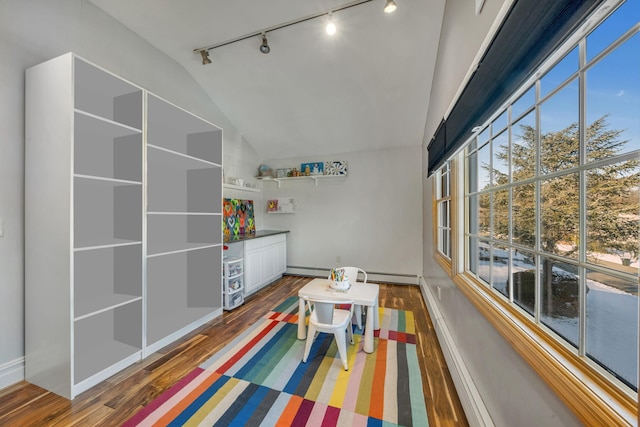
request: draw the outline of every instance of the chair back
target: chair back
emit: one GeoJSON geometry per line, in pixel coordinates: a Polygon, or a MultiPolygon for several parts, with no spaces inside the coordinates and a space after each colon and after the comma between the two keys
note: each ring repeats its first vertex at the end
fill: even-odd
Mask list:
{"type": "Polygon", "coordinates": [[[316,299],[305,297],[311,314],[311,318],[320,324],[327,325],[333,325],[334,309],[337,304],[352,304],[352,301],[338,300],[328,300],[316,299]]]}
{"type": "Polygon", "coordinates": [[[332,303],[328,303],[316,301],[314,304],[314,309],[317,322],[321,324],[331,325],[333,322],[333,313],[336,306],[332,303]]]}

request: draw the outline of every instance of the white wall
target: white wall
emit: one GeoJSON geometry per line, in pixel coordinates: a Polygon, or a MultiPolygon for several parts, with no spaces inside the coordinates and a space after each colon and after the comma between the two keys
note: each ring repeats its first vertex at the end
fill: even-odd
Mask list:
{"type": "MultiPolygon", "coordinates": [[[[468,371],[472,383],[496,426],[576,426],[581,425],[572,413],[530,367],[476,309],[473,305],[456,287],[447,275],[433,259],[432,211],[431,207],[433,178],[423,181],[424,239],[424,256],[423,275],[432,292],[427,292],[441,317],[433,320],[438,334],[448,333],[452,343],[452,349],[443,348],[446,355],[450,349],[457,353],[468,371]],[[435,297],[439,286],[441,298],[435,297]]],[[[487,0],[479,17],[474,14],[473,2],[465,0],[447,0],[435,74],[435,82],[431,93],[429,113],[425,130],[423,169],[424,177],[427,171],[427,144],[463,82],[465,76],[491,27],[503,6],[503,0],[487,0]]],[[[450,364],[454,379],[457,374],[450,364]]]]}
{"type": "Polygon", "coordinates": [[[152,92],[202,117],[223,128],[225,173],[234,175],[251,174],[259,162],[257,155],[223,114],[179,64],[169,58],[86,0],[0,0],[0,130],[0,219],[4,221],[4,237],[0,237],[0,388],[23,378],[24,334],[24,148],[24,70],[31,66],[71,51],[152,92]]]}
{"type": "MultiPolygon", "coordinates": [[[[293,197],[297,205],[297,212],[293,214],[263,214],[265,207],[258,213],[263,215],[264,229],[289,229],[287,265],[318,268],[329,268],[342,265],[358,266],[369,272],[415,275],[407,282],[416,284],[415,277],[420,274],[422,262],[421,147],[404,148],[337,154],[324,158],[306,158],[276,159],[265,161],[272,168],[300,168],[300,164],[307,162],[346,160],[348,164],[348,177],[339,179],[321,181],[316,188],[313,182],[307,180],[283,182],[278,190],[275,183],[264,182],[263,187],[263,200],[274,198],[293,197]]],[[[403,281],[400,276],[390,280],[403,281]]]]}

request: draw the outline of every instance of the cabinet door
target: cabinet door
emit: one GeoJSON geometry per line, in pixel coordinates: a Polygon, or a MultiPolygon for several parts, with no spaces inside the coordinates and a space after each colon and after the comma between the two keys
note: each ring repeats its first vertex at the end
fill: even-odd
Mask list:
{"type": "Polygon", "coordinates": [[[286,256],[286,242],[283,242],[276,245],[277,250],[276,253],[276,274],[279,276],[286,272],[287,267],[286,256]]]}
{"type": "Polygon", "coordinates": [[[274,280],[277,276],[276,268],[277,250],[277,245],[271,245],[264,248],[262,256],[263,278],[264,284],[269,283],[274,280]]]}
{"type": "Polygon", "coordinates": [[[261,256],[262,250],[258,249],[256,250],[251,250],[246,252],[245,261],[245,294],[249,294],[254,292],[259,289],[263,282],[262,269],[262,258],[261,256]]]}

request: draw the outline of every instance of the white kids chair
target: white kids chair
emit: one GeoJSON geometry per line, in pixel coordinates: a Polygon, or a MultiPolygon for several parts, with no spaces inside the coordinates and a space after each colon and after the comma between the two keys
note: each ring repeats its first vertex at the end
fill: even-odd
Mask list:
{"type": "Polygon", "coordinates": [[[305,297],[310,312],[309,325],[303,359],[303,362],[306,363],[312,344],[319,332],[330,333],[334,335],[338,349],[339,354],[345,370],[348,370],[346,342],[347,334],[352,345],[354,342],[351,321],[353,314],[353,305],[352,301],[316,299],[305,297]],[[351,308],[350,310],[339,309],[334,306],[343,304],[350,304],[351,308]]]}
{"type": "MultiPolygon", "coordinates": [[[[363,281],[360,283],[367,283],[367,273],[362,269],[358,267],[346,266],[348,267],[339,267],[345,271],[345,275],[348,279],[350,284],[353,284],[357,282],[359,273],[363,273],[363,281]]],[[[355,305],[354,310],[357,325],[358,329],[362,330],[362,315],[363,313],[361,305],[355,305]]]]}

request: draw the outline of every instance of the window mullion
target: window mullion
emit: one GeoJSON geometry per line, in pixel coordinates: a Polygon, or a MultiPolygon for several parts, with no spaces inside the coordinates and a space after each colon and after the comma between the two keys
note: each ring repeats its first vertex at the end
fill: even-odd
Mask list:
{"type": "Polygon", "coordinates": [[[587,237],[586,204],[586,170],[584,166],[587,158],[586,137],[586,77],[585,73],[586,53],[586,39],[582,39],[579,45],[579,139],[579,163],[580,167],[579,174],[579,243],[579,269],[578,267],[579,291],[579,322],[578,320],[579,331],[578,352],[581,357],[586,355],[587,334],[586,319],[587,305],[586,301],[587,293],[587,277],[585,265],[586,261],[587,237]]]}
{"type": "Polygon", "coordinates": [[[536,256],[535,293],[534,306],[534,319],[537,324],[541,323],[542,300],[542,278],[541,269],[542,257],[540,256],[541,242],[541,193],[540,168],[540,133],[541,117],[539,105],[540,105],[540,80],[536,80],[535,87],[535,152],[535,164],[534,168],[535,186],[535,243],[534,252],[536,256]]]}

